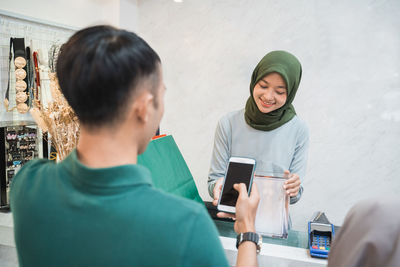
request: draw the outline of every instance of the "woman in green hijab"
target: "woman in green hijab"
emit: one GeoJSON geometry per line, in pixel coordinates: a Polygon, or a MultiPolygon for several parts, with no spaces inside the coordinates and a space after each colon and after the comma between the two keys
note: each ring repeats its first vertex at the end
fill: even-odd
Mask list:
{"type": "Polygon", "coordinates": [[[300,198],[303,190],[301,182],[305,175],[307,159],[309,138],[308,129],[304,122],[298,117],[292,104],[299,86],[302,74],[301,64],[295,56],[285,51],[273,51],[264,56],[255,68],[252,75],[250,85],[250,96],[247,101],[245,109],[231,112],[220,119],[215,133],[214,147],[208,181],[209,194],[214,198],[213,205],[217,204],[229,158],[233,156],[254,158],[257,162],[255,174],[276,174],[281,173],[289,177],[284,186],[292,204],[297,202],[300,198]]]}

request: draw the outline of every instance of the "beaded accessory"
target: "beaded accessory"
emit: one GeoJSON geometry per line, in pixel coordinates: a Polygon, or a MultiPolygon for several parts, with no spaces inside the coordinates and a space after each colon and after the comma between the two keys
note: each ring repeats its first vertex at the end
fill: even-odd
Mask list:
{"type": "Polygon", "coordinates": [[[10,63],[9,72],[9,78],[8,85],[4,102],[7,112],[17,109],[18,112],[24,114],[29,110],[29,106],[25,103],[28,99],[28,95],[25,91],[27,88],[27,83],[23,80],[27,78],[27,73],[24,68],[27,66],[26,55],[25,49],[24,38],[10,38],[10,42],[9,59],[10,63]],[[14,72],[16,80],[15,84],[16,96],[16,106],[9,110],[9,97],[11,68],[12,52],[12,48],[14,48],[14,55],[15,59],[14,60],[15,72],[14,72]]]}

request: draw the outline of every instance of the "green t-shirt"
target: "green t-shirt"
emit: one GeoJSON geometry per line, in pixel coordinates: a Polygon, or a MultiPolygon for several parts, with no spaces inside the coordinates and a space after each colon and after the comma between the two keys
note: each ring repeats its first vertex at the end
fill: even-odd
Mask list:
{"type": "Polygon", "coordinates": [[[79,162],[75,150],[63,162],[56,164],[46,160],[34,160],[24,166],[15,177],[12,183],[10,195],[10,202],[14,220],[15,239],[20,266],[229,266],[215,226],[206,211],[205,207],[193,201],[171,195],[153,188],[149,171],[144,167],[136,165],[125,165],[116,167],[99,169],[88,168],[79,162]]]}

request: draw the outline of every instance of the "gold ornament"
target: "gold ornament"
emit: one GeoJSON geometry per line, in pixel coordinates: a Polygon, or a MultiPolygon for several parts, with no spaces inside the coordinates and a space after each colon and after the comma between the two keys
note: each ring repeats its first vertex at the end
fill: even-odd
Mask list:
{"type": "Polygon", "coordinates": [[[17,108],[18,112],[24,114],[28,112],[29,108],[29,106],[25,103],[19,103],[18,105],[17,103],[17,108]]]}
{"type": "Polygon", "coordinates": [[[25,102],[28,98],[28,95],[24,92],[18,92],[16,95],[16,101],[17,103],[21,103],[25,102]]]}
{"type": "Polygon", "coordinates": [[[47,107],[41,107],[40,103],[36,102],[30,112],[32,116],[42,130],[49,133],[51,137],[52,144],[56,148],[58,160],[62,160],[75,148],[79,138],[79,122],[74,112],[64,97],[60,90],[57,78],[55,73],[49,73],[50,83],[50,90],[53,96],[52,101],[48,103],[47,107]]]}
{"type": "Polygon", "coordinates": [[[19,80],[21,80],[25,79],[26,75],[26,71],[23,69],[18,69],[16,70],[15,71],[16,79],[19,80]]]}
{"type": "Polygon", "coordinates": [[[17,57],[16,59],[15,57],[14,64],[16,68],[20,68],[21,69],[25,67],[27,63],[25,59],[26,58],[21,57],[17,57]]]}
{"type": "Polygon", "coordinates": [[[4,105],[7,111],[8,111],[9,105],[9,101],[6,97],[4,100],[4,105]]]}
{"type": "Polygon", "coordinates": [[[17,92],[21,92],[26,90],[25,89],[27,88],[27,86],[26,82],[22,80],[17,80],[19,81],[16,81],[15,87],[17,92]]]}

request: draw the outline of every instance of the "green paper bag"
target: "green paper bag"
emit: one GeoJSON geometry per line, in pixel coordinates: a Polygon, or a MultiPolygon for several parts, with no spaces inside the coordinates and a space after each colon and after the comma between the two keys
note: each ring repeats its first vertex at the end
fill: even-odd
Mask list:
{"type": "Polygon", "coordinates": [[[138,164],[147,167],[151,173],[153,182],[155,187],[164,191],[171,193],[175,195],[194,200],[200,203],[203,203],[196,186],[192,175],[181,153],[172,136],[168,136],[162,137],[151,141],[148,146],[145,152],[138,157],[138,164]]]}

